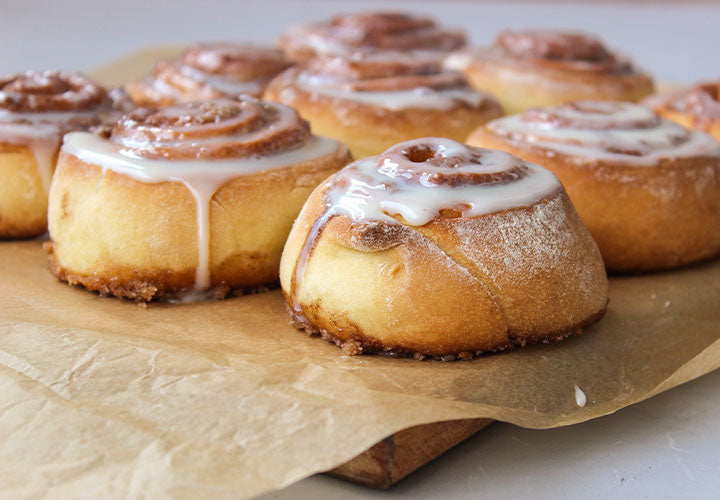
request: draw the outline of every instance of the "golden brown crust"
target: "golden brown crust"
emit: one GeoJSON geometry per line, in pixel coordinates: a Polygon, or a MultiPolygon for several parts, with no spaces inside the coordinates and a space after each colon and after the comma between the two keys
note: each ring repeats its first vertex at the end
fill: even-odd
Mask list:
{"type": "Polygon", "coordinates": [[[602,319],[606,312],[606,307],[583,321],[562,331],[529,337],[511,338],[506,344],[497,346],[487,350],[467,351],[445,354],[429,354],[425,352],[420,352],[397,345],[385,344],[375,338],[366,336],[360,333],[352,332],[347,337],[343,338],[313,324],[303,315],[296,312],[293,307],[292,302],[286,294],[286,308],[291,317],[291,325],[295,328],[303,331],[310,336],[319,336],[324,340],[340,347],[346,355],[376,354],[394,358],[411,357],[419,361],[427,358],[446,362],[460,360],[469,360],[491,352],[498,352],[540,343],[547,344],[561,341],[572,335],[578,335],[583,333],[583,329],[592,325],[602,319]]]}
{"type": "Polygon", "coordinates": [[[506,151],[527,161],[543,165],[551,170],[560,178],[582,219],[598,243],[607,269],[617,271],[647,271],[681,266],[720,254],[720,232],[714,229],[720,226],[720,165],[715,157],[661,158],[655,166],[641,166],[567,156],[526,142],[519,142],[497,135],[486,127],[481,127],[468,138],[469,144],[506,151]]]}
{"type": "MultiPolygon", "coordinates": [[[[72,285],[80,285],[87,289],[98,293],[102,296],[112,296],[129,299],[139,303],[155,300],[180,300],[191,290],[183,287],[190,279],[194,279],[194,269],[181,275],[169,270],[157,270],[150,273],[140,275],[133,269],[118,271],[111,277],[96,275],[84,275],[74,274],[60,265],[54,255],[54,242],[45,242],[42,249],[47,253],[49,270],[58,279],[72,285]]],[[[203,294],[209,298],[220,299],[228,297],[262,292],[279,287],[278,282],[249,287],[233,286],[225,282],[219,282],[203,294]]]]}

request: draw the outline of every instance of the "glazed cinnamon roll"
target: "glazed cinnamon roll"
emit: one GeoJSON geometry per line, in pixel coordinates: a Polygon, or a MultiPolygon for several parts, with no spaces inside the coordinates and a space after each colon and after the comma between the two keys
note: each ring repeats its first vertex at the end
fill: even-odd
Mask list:
{"type": "Polygon", "coordinates": [[[280,39],[280,45],[290,59],[299,62],[306,62],[316,57],[329,56],[338,56],[347,57],[359,51],[392,51],[421,53],[427,58],[441,59],[449,52],[465,46],[466,38],[462,31],[439,27],[434,19],[393,12],[365,12],[346,15],[339,15],[328,20],[291,26],[280,39]]]}
{"type": "Polygon", "coordinates": [[[157,62],[151,74],[128,84],[126,88],[132,99],[140,106],[163,107],[178,103],[226,97],[233,98],[243,94],[260,97],[269,81],[275,76],[291,65],[279,49],[227,43],[205,43],[189,47],[178,59],[162,60],[157,62]]]}
{"type": "Polygon", "coordinates": [[[545,106],[579,100],[637,101],[653,93],[654,83],[650,76],[639,69],[628,59],[607,48],[602,41],[587,34],[567,32],[532,30],[517,32],[508,30],[500,33],[490,47],[481,49],[459,52],[449,57],[445,64],[451,69],[462,70],[474,87],[497,96],[507,113],[517,113],[532,107],[545,106]]]}
{"type": "Polygon", "coordinates": [[[88,133],[66,134],[49,200],[49,230],[51,242],[46,244],[51,270],[58,278],[98,292],[143,301],[205,295],[224,297],[229,291],[259,287],[277,281],[280,253],[293,221],[311,190],[323,179],[349,162],[348,148],[334,140],[311,135],[308,125],[290,108],[245,97],[238,100],[219,99],[169,107],[159,111],[140,109],[126,116],[106,137],[88,133]]]}
{"type": "Polygon", "coordinates": [[[661,95],[652,96],[644,101],[644,104],[652,108],[660,115],[686,127],[703,131],[720,140],[720,80],[712,82],[703,82],[661,95]]]}
{"type": "Polygon", "coordinates": [[[598,248],[575,211],[557,177],[549,171],[502,152],[469,147],[449,139],[425,138],[398,144],[378,156],[356,161],[325,181],[313,192],[293,226],[281,260],[281,284],[295,326],[340,344],[347,354],[374,353],[439,357],[443,359],[467,358],[482,352],[535,342],[562,339],[603,316],[607,301],[607,280],[598,248]]]}
{"type": "Polygon", "coordinates": [[[469,144],[507,151],[529,161],[542,164],[556,173],[566,188],[581,217],[597,241],[608,270],[643,271],[668,268],[690,263],[720,254],[720,144],[706,133],[689,130],[659,116],[648,108],[636,104],[586,101],[532,110],[491,122],[471,135],[469,144]]]}
{"type": "Polygon", "coordinates": [[[337,57],[317,58],[304,67],[291,68],[273,80],[266,91],[265,98],[292,106],[311,123],[314,131],[337,139],[348,144],[354,157],[358,158],[378,154],[397,142],[424,136],[441,136],[463,141],[473,129],[489,120],[502,115],[502,109],[494,98],[484,93],[472,90],[463,76],[458,73],[443,71],[441,63],[436,59],[406,54],[378,52],[366,52],[350,58],[337,57]]]}
{"type": "Polygon", "coordinates": [[[0,186],[0,238],[17,238],[35,236],[46,232],[47,195],[63,133],[72,130],[83,130],[99,123],[104,115],[112,109],[112,103],[105,89],[78,73],[64,73],[56,71],[30,72],[0,78],[0,186]]]}

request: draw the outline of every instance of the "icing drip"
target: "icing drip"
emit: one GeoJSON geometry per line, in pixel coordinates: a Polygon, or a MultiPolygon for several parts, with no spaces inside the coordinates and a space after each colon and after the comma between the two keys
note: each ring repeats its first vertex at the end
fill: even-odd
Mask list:
{"type": "Polygon", "coordinates": [[[519,207],[531,206],[539,201],[559,192],[562,187],[556,176],[547,169],[521,160],[507,153],[492,150],[470,147],[449,139],[437,138],[422,138],[398,144],[378,156],[357,161],[349,165],[332,177],[324,197],[326,210],[314,223],[298,258],[292,285],[295,313],[302,314],[296,291],[301,284],[312,249],[326,224],[333,216],[346,216],[356,223],[380,221],[392,225],[422,226],[449,213],[462,218],[475,217],[519,207]]]}
{"type": "Polygon", "coordinates": [[[359,50],[372,49],[403,52],[420,50],[437,52],[445,52],[462,47],[466,42],[465,36],[462,32],[439,27],[432,19],[412,16],[406,14],[386,12],[372,12],[339,16],[323,21],[292,26],[283,36],[281,43],[289,52],[298,51],[308,51],[318,55],[335,55],[346,56],[359,50]]]}
{"type": "Polygon", "coordinates": [[[150,114],[146,111],[131,114],[114,129],[109,140],[90,133],[68,133],[61,149],[85,162],[149,183],[182,182],[195,198],[198,232],[198,263],[194,287],[195,291],[205,291],[211,286],[210,265],[210,226],[209,222],[210,202],[216,191],[223,185],[234,178],[286,167],[294,164],[311,161],[336,152],[340,146],[336,140],[310,135],[306,125],[293,110],[281,105],[262,102],[246,97],[237,102],[222,99],[173,107],[150,114]]]}
{"type": "Polygon", "coordinates": [[[587,398],[586,395],[579,386],[575,385],[574,384],[574,388],[576,405],[581,408],[585,406],[587,402],[587,398]]]}
{"type": "Polygon", "coordinates": [[[112,108],[112,102],[105,90],[78,73],[62,73],[55,71],[47,71],[42,73],[29,72],[0,79],[0,142],[24,145],[30,149],[35,159],[44,191],[48,192],[54,166],[54,160],[64,133],[70,130],[80,130],[85,129],[99,122],[102,114],[112,108]]]}
{"type": "Polygon", "coordinates": [[[531,110],[524,113],[494,120],[486,125],[493,133],[516,142],[525,143],[556,153],[584,160],[610,161],[639,166],[656,166],[661,160],[700,156],[720,157],[720,145],[716,140],[704,133],[688,130],[670,121],[661,118],[647,107],[629,103],[584,101],[531,110]]]}

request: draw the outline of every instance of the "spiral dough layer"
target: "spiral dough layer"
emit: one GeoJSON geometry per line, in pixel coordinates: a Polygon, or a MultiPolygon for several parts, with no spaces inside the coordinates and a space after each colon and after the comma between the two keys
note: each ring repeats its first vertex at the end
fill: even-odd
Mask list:
{"type": "Polygon", "coordinates": [[[158,110],[139,109],[127,115],[111,130],[110,140],[125,148],[131,149],[137,154],[145,158],[190,159],[220,159],[272,154],[294,149],[305,143],[310,137],[309,127],[295,111],[285,106],[247,98],[234,101],[219,99],[158,110]]]}

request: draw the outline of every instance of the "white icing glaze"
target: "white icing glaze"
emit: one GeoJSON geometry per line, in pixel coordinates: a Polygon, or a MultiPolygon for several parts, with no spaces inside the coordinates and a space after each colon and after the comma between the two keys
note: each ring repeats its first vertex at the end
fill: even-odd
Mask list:
{"type": "Polygon", "coordinates": [[[491,150],[481,150],[479,163],[471,162],[472,154],[466,146],[450,139],[434,138],[424,138],[403,143],[380,155],[355,162],[336,174],[336,179],[345,179],[349,188],[331,188],[327,194],[330,204],[329,211],[334,214],[343,214],[355,219],[395,221],[393,216],[399,215],[410,225],[423,226],[440,214],[440,209],[460,207],[465,217],[473,217],[522,206],[530,206],[542,199],[559,191],[561,186],[556,176],[545,168],[521,161],[507,153],[491,150]],[[419,182],[407,182],[404,165],[410,161],[398,152],[403,149],[428,145],[436,151],[436,157],[442,158],[455,157],[465,162],[459,167],[439,167],[413,162],[411,168],[420,170],[419,182]],[[496,174],[505,172],[519,164],[523,166],[525,174],[513,181],[478,184],[433,184],[428,181],[433,175],[496,174]]]}
{"type": "Polygon", "coordinates": [[[54,164],[54,159],[60,145],[63,132],[63,125],[72,119],[90,119],[97,115],[98,110],[71,112],[54,112],[16,113],[6,110],[0,110],[0,141],[27,146],[31,151],[35,159],[44,190],[47,194],[50,185],[54,164]]]}
{"type": "Polygon", "coordinates": [[[546,112],[558,119],[550,121],[534,121],[525,113],[498,119],[487,124],[488,129],[498,135],[546,149],[551,153],[567,155],[582,160],[604,160],[639,166],[655,166],[662,159],[673,159],[698,156],[720,156],[720,143],[707,134],[688,130],[668,120],[660,118],[650,109],[636,104],[584,101],[576,103],[534,110],[528,113],[546,112]]]}
{"type": "Polygon", "coordinates": [[[222,160],[180,160],[148,159],[140,157],[122,146],[89,133],[81,132],[66,133],[62,149],[65,153],[71,154],[83,161],[133,178],[147,183],[174,182],[182,182],[190,191],[196,200],[198,228],[198,250],[199,258],[194,288],[198,290],[207,290],[210,285],[209,256],[209,210],[211,198],[222,185],[234,178],[285,167],[295,164],[310,161],[336,152],[340,146],[336,140],[323,137],[314,137],[301,147],[297,149],[269,156],[222,160]]]}
{"type": "Polygon", "coordinates": [[[586,405],[587,401],[587,399],[586,395],[578,385],[574,385],[575,393],[575,398],[577,406],[582,408],[586,405]]]}
{"type": "Polygon", "coordinates": [[[183,75],[210,86],[228,95],[234,96],[243,94],[260,95],[262,88],[261,79],[246,81],[240,81],[214,76],[185,64],[180,64],[179,70],[183,75]]]}
{"type": "Polygon", "coordinates": [[[321,85],[304,83],[298,85],[306,92],[310,94],[316,94],[334,98],[344,99],[376,106],[395,111],[410,108],[433,109],[449,109],[457,105],[458,101],[463,102],[473,107],[478,107],[488,98],[485,94],[469,89],[444,89],[438,90],[427,87],[419,87],[405,90],[389,91],[358,91],[338,85],[321,85]]]}
{"type": "Polygon", "coordinates": [[[466,70],[472,59],[472,53],[466,50],[461,51],[453,52],[444,59],[443,65],[446,70],[453,71],[462,71],[466,70]]]}

